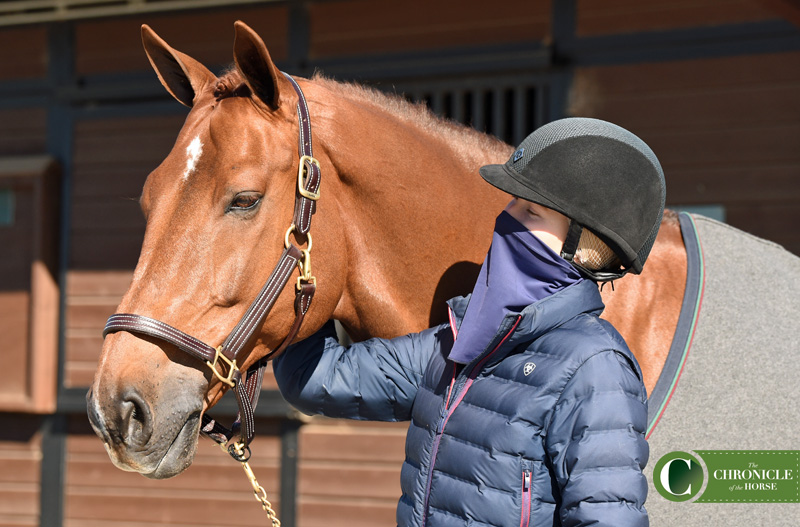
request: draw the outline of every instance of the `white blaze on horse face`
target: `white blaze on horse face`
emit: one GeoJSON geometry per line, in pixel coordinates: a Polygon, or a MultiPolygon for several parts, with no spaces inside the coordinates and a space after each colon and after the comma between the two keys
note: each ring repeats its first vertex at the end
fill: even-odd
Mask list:
{"type": "Polygon", "coordinates": [[[198,135],[192,141],[186,149],[187,159],[186,166],[183,173],[183,180],[187,180],[190,175],[194,172],[203,150],[203,145],[198,135]]]}

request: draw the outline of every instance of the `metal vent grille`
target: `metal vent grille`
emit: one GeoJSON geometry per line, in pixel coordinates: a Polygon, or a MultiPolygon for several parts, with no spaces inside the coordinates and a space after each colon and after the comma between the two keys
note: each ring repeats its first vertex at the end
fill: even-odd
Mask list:
{"type": "Polygon", "coordinates": [[[448,79],[444,81],[421,81],[417,83],[406,83],[394,85],[392,89],[397,93],[401,93],[410,101],[425,103],[437,115],[456,121],[497,137],[512,145],[519,144],[530,132],[554,118],[551,111],[552,103],[550,99],[551,91],[550,78],[543,76],[538,78],[496,77],[484,79],[448,79]]]}
{"type": "Polygon", "coordinates": [[[279,0],[8,0],[0,2],[0,26],[4,26],[57,21],[124,15],[165,11],[175,11],[220,6],[227,6],[274,2],[279,0]]]}

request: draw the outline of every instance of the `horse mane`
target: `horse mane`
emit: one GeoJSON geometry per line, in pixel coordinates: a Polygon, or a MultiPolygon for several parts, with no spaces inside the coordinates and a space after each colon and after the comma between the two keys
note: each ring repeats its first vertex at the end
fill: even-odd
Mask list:
{"type": "MultiPolygon", "coordinates": [[[[484,164],[492,162],[500,162],[511,153],[512,147],[495,137],[478,131],[455,121],[437,116],[423,103],[412,102],[398,94],[390,94],[371,87],[355,83],[336,81],[317,72],[309,80],[343,97],[360,102],[390,113],[403,122],[418,128],[430,135],[437,137],[450,145],[457,155],[463,159],[473,160],[475,164],[484,164]]],[[[214,96],[218,100],[230,97],[249,97],[251,94],[242,76],[234,66],[221,75],[214,88],[214,96]]]]}

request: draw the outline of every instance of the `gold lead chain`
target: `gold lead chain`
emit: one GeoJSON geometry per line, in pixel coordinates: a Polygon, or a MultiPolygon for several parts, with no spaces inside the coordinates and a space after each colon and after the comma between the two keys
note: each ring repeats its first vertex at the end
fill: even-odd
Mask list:
{"type": "MultiPolygon", "coordinates": [[[[233,446],[235,452],[239,458],[245,460],[240,462],[253,489],[256,500],[260,502],[262,509],[266,512],[268,517],[271,521],[273,527],[280,527],[281,523],[276,514],[270,502],[267,498],[267,494],[264,488],[258,482],[248,462],[245,457],[245,451],[242,443],[235,443],[233,446]]],[[[227,452],[221,444],[223,451],[227,452]]]]}

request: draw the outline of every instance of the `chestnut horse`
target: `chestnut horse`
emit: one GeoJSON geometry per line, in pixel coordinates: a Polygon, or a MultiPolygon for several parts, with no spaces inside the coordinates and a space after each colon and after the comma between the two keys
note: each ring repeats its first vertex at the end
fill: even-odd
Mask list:
{"type": "MultiPolygon", "coordinates": [[[[490,241],[494,219],[511,198],[482,181],[477,169],[484,164],[505,162],[513,148],[479,132],[436,118],[425,108],[357,86],[317,78],[297,80],[308,103],[315,153],[323,176],[312,229],[317,293],[296,339],[307,337],[332,318],[339,320],[355,341],[374,336],[390,337],[422,329],[445,319],[444,299],[470,291],[490,241]]],[[[199,62],[173,49],[145,25],[142,31],[146,53],[166,90],[191,110],[171,152],[146,180],[140,203],[147,222],[142,251],[130,286],[117,310],[157,319],[216,347],[244,315],[278,260],[293,213],[299,171],[297,93],[273,63],[261,38],[239,21],[235,24],[234,68],[218,78],[199,62]]],[[[218,401],[227,387],[205,365],[160,339],[120,331],[107,335],[88,403],[89,418],[116,466],[154,478],[174,477],[192,463],[202,414],[218,401]]],[[[686,282],[687,258],[676,214],[667,212],[643,275],[629,275],[604,290],[605,316],[623,335],[641,364],[648,393],[654,388],[663,368],[677,323],[686,282]]],[[[243,370],[278,347],[294,321],[293,285],[281,292],[270,315],[250,340],[243,370]]],[[[692,442],[683,448],[712,447],[692,442]]],[[[792,259],[790,272],[800,274],[792,259]]]]}
{"type": "MultiPolygon", "coordinates": [[[[297,338],[309,336],[331,318],[339,320],[353,339],[404,334],[445,320],[444,299],[470,290],[490,242],[493,220],[511,198],[484,182],[477,173],[481,165],[506,161],[511,147],[465,127],[441,121],[422,108],[362,88],[321,79],[299,81],[309,106],[315,151],[323,176],[313,227],[313,266],[319,289],[297,338]]],[[[213,345],[221,343],[255,298],[284,246],[284,235],[291,221],[298,170],[296,96],[290,84],[277,70],[260,38],[245,25],[237,22],[234,50],[236,68],[218,79],[200,63],[174,50],[146,26],[142,32],[147,54],[168,92],[192,109],[170,155],[147,177],[140,203],[147,222],[141,254],[131,284],[117,310],[157,319],[213,345]]],[[[175,475],[191,464],[201,414],[219,400],[225,387],[199,362],[161,341],[119,331],[106,337],[91,394],[90,413],[116,465],[157,478],[175,475]]],[[[605,313],[631,343],[652,386],[676,322],[678,310],[683,288],[682,245],[675,221],[668,217],[648,262],[648,273],[618,282],[605,313]]],[[[283,291],[240,369],[245,369],[279,345],[294,320],[291,286],[283,291]]]]}

